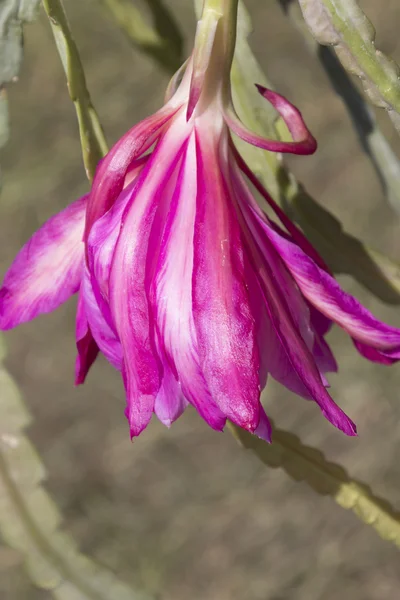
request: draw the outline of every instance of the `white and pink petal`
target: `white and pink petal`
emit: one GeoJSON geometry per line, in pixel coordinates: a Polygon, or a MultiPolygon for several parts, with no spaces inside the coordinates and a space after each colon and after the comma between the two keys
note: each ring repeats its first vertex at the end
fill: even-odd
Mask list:
{"type": "Polygon", "coordinates": [[[259,425],[260,411],[259,355],[256,340],[255,321],[251,311],[245,276],[244,257],[239,224],[230,201],[230,192],[222,176],[227,153],[227,135],[224,130],[220,136],[214,131],[206,134],[198,128],[197,133],[197,172],[198,176],[194,233],[193,282],[193,313],[201,368],[212,397],[224,414],[235,423],[252,432],[259,425]]]}
{"type": "Polygon", "coordinates": [[[84,260],[84,247],[82,241],[87,197],[84,196],[47,221],[20,250],[6,274],[0,292],[0,329],[8,329],[30,320],[41,314],[53,311],[79,290],[82,276],[84,260]]]}

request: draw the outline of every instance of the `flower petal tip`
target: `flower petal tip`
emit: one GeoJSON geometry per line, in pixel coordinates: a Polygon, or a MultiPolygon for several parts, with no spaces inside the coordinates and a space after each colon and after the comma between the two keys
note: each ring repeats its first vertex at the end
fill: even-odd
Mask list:
{"type": "Polygon", "coordinates": [[[354,422],[346,415],[342,413],[339,418],[333,419],[332,416],[327,414],[323,411],[324,416],[330,421],[330,423],[347,435],[353,437],[358,437],[357,428],[354,422]]]}
{"type": "Polygon", "coordinates": [[[271,423],[262,406],[261,406],[259,423],[257,427],[254,431],[254,435],[255,435],[264,441],[268,443],[272,443],[272,428],[271,423]]]}

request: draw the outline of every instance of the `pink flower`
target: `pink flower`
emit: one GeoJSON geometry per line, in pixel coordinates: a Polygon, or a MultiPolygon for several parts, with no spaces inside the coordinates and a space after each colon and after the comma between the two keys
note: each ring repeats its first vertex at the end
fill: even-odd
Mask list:
{"type": "Polygon", "coordinates": [[[275,106],[287,124],[294,140],[290,143],[265,139],[247,130],[235,114],[230,97],[229,74],[233,47],[232,22],[228,16],[206,10],[199,24],[195,48],[178,86],[179,76],[172,81],[167,102],[160,111],[132,128],[111,150],[98,167],[91,192],[48,221],[21,250],[6,275],[0,293],[0,328],[6,329],[53,310],[78,290],[76,383],[82,383],[99,350],[123,376],[127,398],[126,414],[132,436],[136,436],[147,426],[154,412],[168,426],[179,417],[189,402],[214,430],[222,430],[227,419],[269,441],[271,427],[259,399],[269,375],[305,398],[314,400],[330,423],[352,436],[356,427],[328,395],[326,373],[337,370],[335,359],[324,338],[333,321],[350,334],[359,352],[372,361],[390,364],[400,358],[400,331],[381,322],[338,286],[322,259],[298,229],[277,206],[238,153],[231,139],[231,130],[247,142],[270,151],[309,154],[317,147],[299,112],[279,94],[258,86],[259,92],[275,106]],[[266,216],[255,201],[251,185],[258,190],[276,214],[276,223],[266,216]]]}

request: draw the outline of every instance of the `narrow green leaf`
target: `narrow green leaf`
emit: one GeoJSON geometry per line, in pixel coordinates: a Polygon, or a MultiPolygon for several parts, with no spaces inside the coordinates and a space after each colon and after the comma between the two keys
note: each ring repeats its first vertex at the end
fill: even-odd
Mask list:
{"type": "Polygon", "coordinates": [[[90,182],[93,178],[97,164],[107,151],[107,145],[99,119],[93,106],[87,86],[84,72],[78,49],[72,35],[66,15],[63,7],[62,0],[43,0],[43,6],[48,16],[68,82],[69,94],[75,106],[78,119],[83,157],[86,172],[90,182]]]}
{"type": "Polygon", "coordinates": [[[129,0],[100,0],[117,24],[126,35],[135,48],[155,59],[167,72],[173,73],[178,70],[183,61],[182,53],[183,49],[183,38],[179,28],[170,11],[161,0],[146,0],[148,6],[153,18],[153,27],[149,25],[143,17],[140,10],[129,0]]]}
{"type": "Polygon", "coordinates": [[[360,78],[367,96],[375,106],[386,109],[396,129],[400,134],[400,69],[394,60],[376,48],[375,43],[375,29],[358,4],[357,0],[299,0],[303,15],[312,33],[320,44],[333,46],[339,59],[346,70],[360,78]]]}
{"type": "Polygon", "coordinates": [[[327,461],[323,454],[319,450],[305,445],[293,434],[282,430],[274,429],[273,434],[273,444],[268,444],[233,424],[229,424],[230,429],[235,437],[246,449],[250,449],[264,464],[274,468],[281,468],[291,477],[297,481],[304,481],[315,491],[321,494],[330,496],[342,507],[353,511],[360,520],[373,527],[383,539],[393,542],[396,546],[400,547],[400,513],[395,511],[387,501],[373,495],[369,486],[351,478],[343,467],[327,461]]]}

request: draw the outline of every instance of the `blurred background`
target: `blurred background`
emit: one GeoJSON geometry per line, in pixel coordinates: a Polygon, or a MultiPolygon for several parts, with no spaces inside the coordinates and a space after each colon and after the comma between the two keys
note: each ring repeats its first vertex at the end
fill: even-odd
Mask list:
{"type": "MultiPolygon", "coordinates": [[[[9,351],[7,366],[19,384],[35,420],[27,433],[41,454],[49,474],[46,486],[65,516],[64,528],[75,536],[81,550],[116,572],[124,580],[165,600],[319,600],[393,600],[399,597],[399,552],[351,514],[277,470],[268,469],[238,445],[229,433],[216,434],[190,409],[169,431],[156,421],[132,445],[124,413],[124,395],[119,375],[100,357],[83,387],[73,388],[75,300],[71,301],[57,311],[6,334],[9,351]]],[[[256,27],[250,41],[256,55],[275,87],[300,107],[320,146],[316,156],[290,159],[290,166],[312,195],[342,222],[345,229],[398,261],[400,254],[399,219],[387,204],[381,186],[360,146],[342,102],[334,93],[319,63],[275,1],[246,1],[256,27]]],[[[1,277],[19,248],[46,219],[89,189],[82,166],[75,114],[48,22],[42,12],[38,21],[26,27],[25,57],[19,81],[9,88],[11,115],[11,140],[2,152],[3,188],[0,204],[0,273],[1,277]]],[[[353,476],[370,483],[375,491],[400,505],[400,367],[386,368],[363,361],[343,332],[334,329],[329,336],[340,365],[340,375],[330,376],[333,396],[358,425],[359,438],[349,439],[326,423],[317,407],[270,383],[264,396],[266,408],[278,426],[298,433],[305,443],[320,447],[330,460],[344,464],[353,476]]],[[[133,49],[98,0],[64,0],[85,68],[90,90],[110,145],[134,123],[160,107],[168,78],[156,64],[133,49]]],[[[0,543],[0,597],[9,600],[50,600],[50,593],[32,588],[24,571],[20,555],[0,543]]],[[[377,28],[377,46],[400,62],[400,3],[396,0],[359,2],[377,28]]],[[[341,283],[382,319],[400,327],[400,307],[384,305],[348,277],[340,277],[341,283]]],[[[190,0],[167,0],[185,35],[186,51],[190,49],[195,23],[190,0]]],[[[379,113],[378,120],[398,153],[400,148],[385,113],[379,113]]]]}

